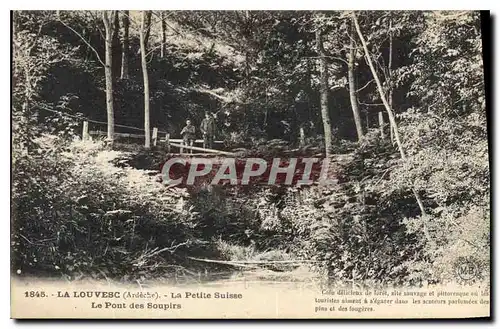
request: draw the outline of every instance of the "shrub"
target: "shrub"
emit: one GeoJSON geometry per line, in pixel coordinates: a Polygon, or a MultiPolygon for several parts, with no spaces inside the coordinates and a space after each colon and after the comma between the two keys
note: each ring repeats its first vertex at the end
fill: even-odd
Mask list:
{"type": "Polygon", "coordinates": [[[181,190],[167,190],[146,172],[128,167],[119,168],[110,163],[121,153],[114,151],[103,152],[102,144],[75,141],[67,147],[56,138],[46,138],[39,141],[41,150],[35,155],[24,154],[16,159],[14,171],[13,218],[12,242],[13,246],[12,269],[35,274],[60,272],[68,274],[79,273],[97,276],[145,275],[157,271],[164,271],[169,265],[185,262],[182,256],[191,253],[203,254],[212,251],[211,245],[196,235],[196,214],[186,207],[185,196],[181,190]]]}
{"type": "Polygon", "coordinates": [[[343,178],[338,184],[326,187],[314,186],[297,194],[298,202],[291,203],[281,212],[293,222],[293,229],[297,236],[298,248],[304,258],[316,260],[316,268],[327,275],[331,282],[370,282],[380,284],[417,284],[408,280],[408,274],[411,270],[411,263],[422,257],[421,251],[422,245],[416,235],[407,232],[403,219],[414,213],[416,207],[410,193],[403,191],[387,196],[380,187],[380,178],[393,165],[397,165],[397,160],[393,160],[394,154],[389,145],[374,139],[369,135],[350,157],[344,157],[338,164],[339,176],[343,178]]]}

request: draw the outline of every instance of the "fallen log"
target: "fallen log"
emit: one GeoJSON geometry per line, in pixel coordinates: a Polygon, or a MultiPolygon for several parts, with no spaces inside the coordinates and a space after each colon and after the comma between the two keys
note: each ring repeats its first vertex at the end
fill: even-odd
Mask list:
{"type": "Polygon", "coordinates": [[[203,259],[192,257],[186,257],[190,259],[204,262],[215,263],[225,264],[238,266],[252,264],[259,265],[259,264],[263,265],[274,264],[292,264],[309,263],[313,263],[316,261],[308,260],[287,260],[265,261],[267,260],[259,261],[227,261],[219,260],[203,259]]]}
{"type": "Polygon", "coordinates": [[[203,262],[212,263],[223,264],[233,266],[241,267],[256,268],[256,266],[252,266],[244,264],[239,263],[235,263],[231,261],[212,260],[208,259],[202,259],[191,257],[186,257],[189,259],[203,262]]]}

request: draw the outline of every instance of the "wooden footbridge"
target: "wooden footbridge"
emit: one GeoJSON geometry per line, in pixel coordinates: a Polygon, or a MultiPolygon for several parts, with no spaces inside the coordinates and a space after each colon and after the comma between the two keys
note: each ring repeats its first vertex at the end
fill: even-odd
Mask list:
{"type": "MultiPolygon", "coordinates": [[[[151,138],[152,146],[164,145],[168,153],[171,153],[172,148],[179,149],[179,153],[174,153],[172,154],[195,155],[223,155],[234,156],[237,154],[216,149],[211,149],[195,146],[183,145],[183,139],[177,138],[170,138],[170,133],[165,132],[160,132],[156,126],[152,131],[152,136],[151,138]],[[197,151],[200,152],[195,154],[192,152],[185,152],[185,150],[197,151]],[[160,133],[164,134],[164,138],[160,137],[160,133]]],[[[83,126],[82,139],[87,140],[92,139],[92,136],[107,136],[107,132],[103,131],[89,131],[88,126],[88,122],[84,120],[83,126]]],[[[114,133],[114,137],[144,140],[145,138],[145,134],[126,133],[114,133]]],[[[204,140],[202,139],[195,139],[192,144],[203,144],[204,140]]],[[[212,144],[219,145],[224,145],[223,141],[214,140],[212,144]]]]}
{"type": "MultiPolygon", "coordinates": [[[[169,133],[160,131],[155,127],[152,131],[151,146],[158,147],[167,151],[170,156],[174,156],[190,158],[194,156],[201,157],[210,157],[221,158],[221,156],[226,156],[237,159],[235,161],[244,161],[244,152],[240,153],[230,152],[222,150],[210,148],[205,148],[197,146],[184,145],[183,140],[179,138],[171,138],[169,133]],[[172,148],[178,151],[180,153],[172,152],[172,148]],[[189,149],[189,153],[185,152],[189,149]]],[[[333,177],[337,182],[339,175],[339,163],[344,161],[352,155],[346,154],[338,154],[330,158],[330,162],[326,174],[329,177],[333,177]]],[[[84,122],[82,136],[83,140],[90,140],[94,136],[107,136],[107,132],[101,131],[89,131],[88,127],[88,123],[84,122]]],[[[124,139],[134,139],[143,142],[145,138],[145,134],[122,133],[114,133],[115,140],[124,139]]],[[[300,153],[300,149],[286,150],[282,155],[284,162],[288,158],[303,157],[305,153],[300,153]]],[[[302,178],[301,170],[304,170],[304,161],[294,169],[298,170],[294,175],[294,179],[298,180],[302,178]]],[[[316,149],[309,149],[310,156],[318,158],[322,158],[322,153],[317,153],[316,149]]],[[[317,168],[312,170],[319,174],[323,175],[320,161],[317,168]]],[[[195,139],[192,144],[203,144],[204,139],[195,139]]],[[[214,144],[220,147],[225,143],[222,141],[213,141],[214,144]]],[[[263,175],[262,177],[265,181],[268,176],[263,175]]],[[[186,159],[186,163],[190,163],[190,159],[186,159]]],[[[273,163],[276,158],[273,158],[273,163]]],[[[258,182],[255,184],[262,184],[258,182]]]]}

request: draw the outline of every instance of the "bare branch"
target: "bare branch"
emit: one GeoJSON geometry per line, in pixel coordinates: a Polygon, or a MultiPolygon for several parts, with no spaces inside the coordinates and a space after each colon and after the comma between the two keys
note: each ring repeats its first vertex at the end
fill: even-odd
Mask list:
{"type": "Polygon", "coordinates": [[[97,57],[98,61],[100,62],[102,66],[105,66],[105,64],[102,60],[97,51],[82,35],[70,26],[64,22],[61,18],[60,13],[61,12],[57,11],[57,16],[60,22],[69,29],[77,35],[90,49],[94,52],[97,57]]]}
{"type": "Polygon", "coordinates": [[[370,83],[374,82],[374,79],[373,79],[369,81],[368,81],[364,86],[356,90],[356,93],[366,88],[370,83]]]}
{"type": "Polygon", "coordinates": [[[154,52],[156,50],[160,48],[164,45],[168,44],[168,42],[164,42],[166,43],[161,43],[158,45],[154,47],[148,52],[147,52],[146,56],[148,56],[154,52]]]}
{"type": "MultiPolygon", "coordinates": [[[[105,35],[103,30],[100,28],[99,24],[96,24],[96,28],[97,28],[102,39],[105,39],[105,35]]],[[[100,20],[96,15],[95,16],[93,11],[89,11],[89,15],[95,20],[93,21],[100,21],[100,20]]]]}
{"type": "Polygon", "coordinates": [[[343,58],[329,55],[330,56],[325,56],[325,57],[337,60],[342,62],[346,64],[348,64],[348,62],[344,59],[343,58]]]}
{"type": "Polygon", "coordinates": [[[42,22],[39,27],[37,34],[34,39],[32,44],[28,47],[27,54],[29,57],[31,54],[32,49],[35,47],[35,46],[41,34],[43,27],[46,23],[47,22],[42,22]]]}
{"type": "Polygon", "coordinates": [[[165,20],[165,24],[171,29],[173,30],[171,31],[174,31],[177,35],[181,35],[181,34],[178,30],[173,27],[165,20]]]}
{"type": "MultiPolygon", "coordinates": [[[[167,12],[168,12],[168,15],[162,18],[167,19],[170,17],[170,16],[174,14],[174,11],[170,11],[166,11],[167,12]]],[[[159,15],[157,11],[152,11],[152,14],[157,17],[157,18],[162,19],[161,15],[159,15]]],[[[161,11],[164,13],[165,11],[161,11]]]]}
{"type": "MultiPolygon", "coordinates": [[[[152,62],[150,61],[152,61],[154,57],[154,53],[152,53],[151,57],[147,62],[148,64],[152,62]]],[[[147,57],[151,52],[147,53],[146,53],[145,57],[147,57]]]]}
{"type": "MultiPolygon", "coordinates": [[[[330,56],[326,55],[323,57],[328,58],[329,58],[344,62],[346,65],[347,63],[347,61],[342,58],[334,56],[330,56]]],[[[316,56],[306,56],[308,57],[303,57],[301,58],[308,59],[318,59],[322,57],[316,56]]]]}
{"type": "Polygon", "coordinates": [[[448,14],[442,13],[438,11],[434,11],[433,13],[436,18],[442,20],[446,20],[455,19],[461,16],[463,16],[469,14],[469,12],[467,11],[461,11],[457,12],[454,14],[448,14]]]}
{"type": "Polygon", "coordinates": [[[382,106],[385,104],[381,103],[367,103],[359,102],[359,104],[366,106],[382,106]]]}
{"type": "Polygon", "coordinates": [[[149,258],[161,253],[165,251],[169,251],[170,253],[174,253],[176,250],[178,248],[185,245],[189,244],[189,241],[186,241],[173,246],[173,241],[170,247],[166,247],[159,250],[155,250],[149,254],[145,255],[145,258],[149,258]]]}
{"type": "Polygon", "coordinates": [[[211,95],[228,103],[232,102],[233,100],[227,97],[219,95],[216,93],[210,90],[206,89],[198,88],[194,88],[194,90],[195,90],[202,93],[206,93],[211,95]]]}

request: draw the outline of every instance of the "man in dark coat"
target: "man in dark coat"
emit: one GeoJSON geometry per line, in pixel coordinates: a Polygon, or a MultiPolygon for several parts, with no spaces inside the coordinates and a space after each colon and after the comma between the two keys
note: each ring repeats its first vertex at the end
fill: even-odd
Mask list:
{"type": "MultiPolygon", "coordinates": [[[[191,124],[191,120],[187,120],[186,122],[186,126],[182,129],[181,134],[183,138],[183,144],[189,146],[193,146],[193,143],[195,139],[195,126],[191,124]]],[[[191,149],[189,153],[193,153],[191,149]]],[[[182,154],[182,149],[181,152],[182,154]]]]}
{"type": "Polygon", "coordinates": [[[213,117],[210,113],[206,112],[205,117],[202,122],[200,126],[200,129],[203,135],[203,141],[204,139],[203,147],[206,148],[210,148],[210,150],[213,146],[213,142],[215,133],[216,126],[215,128],[215,121],[213,117]]]}

